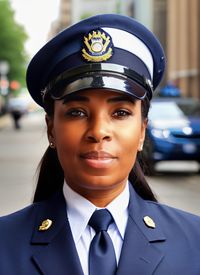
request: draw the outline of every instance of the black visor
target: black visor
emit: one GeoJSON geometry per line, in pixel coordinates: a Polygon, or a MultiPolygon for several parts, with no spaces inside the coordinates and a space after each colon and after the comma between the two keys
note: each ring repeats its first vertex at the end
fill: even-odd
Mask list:
{"type": "Polygon", "coordinates": [[[97,64],[93,63],[88,65],[82,66],[74,70],[66,71],[49,83],[43,92],[43,94],[50,93],[53,99],[57,100],[61,99],[74,92],[90,89],[104,89],[115,90],[116,92],[125,93],[130,95],[138,99],[143,99],[146,95],[150,100],[152,97],[152,88],[150,80],[127,68],[119,65],[113,64],[103,64],[105,63],[97,64]]]}

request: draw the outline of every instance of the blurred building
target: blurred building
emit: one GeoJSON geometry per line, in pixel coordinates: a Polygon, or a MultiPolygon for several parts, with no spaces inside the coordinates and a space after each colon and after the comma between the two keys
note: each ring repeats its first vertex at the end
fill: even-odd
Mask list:
{"type": "Polygon", "coordinates": [[[59,16],[58,16],[57,20],[55,20],[52,24],[49,32],[48,39],[49,39],[53,37],[58,33],[68,26],[71,25],[72,21],[72,4],[73,0],[60,0],[59,16]]]}
{"type": "Polygon", "coordinates": [[[180,88],[183,96],[196,97],[200,99],[200,58],[199,54],[200,36],[200,30],[199,26],[200,22],[200,0],[95,0],[60,0],[60,10],[58,19],[53,23],[49,35],[49,39],[66,27],[80,20],[95,14],[104,13],[116,13],[128,15],[134,17],[153,31],[159,38],[165,50],[167,58],[167,71],[164,79],[160,86],[164,86],[166,82],[172,82],[180,88]]]}
{"type": "Polygon", "coordinates": [[[134,17],[147,26],[158,36],[165,50],[167,58],[167,71],[162,86],[166,82],[172,82],[179,87],[183,96],[200,98],[200,55],[199,51],[200,41],[200,1],[198,0],[133,0],[134,6],[134,17]]]}
{"type": "Polygon", "coordinates": [[[125,14],[131,16],[133,16],[133,1],[131,0],[95,0],[97,1],[91,0],[60,0],[60,7],[59,16],[57,20],[52,23],[51,29],[49,33],[49,38],[53,37],[56,34],[62,30],[66,27],[79,21],[80,20],[96,14],[107,13],[116,13],[125,14]]]}
{"type": "Polygon", "coordinates": [[[167,11],[167,35],[166,33],[167,41],[168,69],[168,78],[175,81],[180,88],[185,96],[191,96],[196,97],[200,99],[200,55],[199,51],[200,41],[200,1],[198,0],[168,0],[167,11]]]}

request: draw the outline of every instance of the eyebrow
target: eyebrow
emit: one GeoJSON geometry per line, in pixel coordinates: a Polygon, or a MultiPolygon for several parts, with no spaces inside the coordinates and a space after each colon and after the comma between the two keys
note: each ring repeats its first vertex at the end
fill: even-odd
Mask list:
{"type": "Polygon", "coordinates": [[[74,94],[69,94],[71,95],[67,95],[63,100],[63,104],[67,104],[65,103],[76,101],[74,102],[78,101],[85,102],[89,102],[89,98],[85,96],[74,94]]]}
{"type": "MultiPolygon", "coordinates": [[[[81,95],[75,94],[69,94],[71,95],[67,95],[63,100],[63,104],[65,104],[71,102],[88,102],[90,101],[89,97],[81,95]]],[[[107,102],[110,103],[125,102],[132,103],[134,106],[137,100],[133,97],[125,95],[121,95],[119,96],[115,96],[108,99],[107,102]]]]}
{"type": "Polygon", "coordinates": [[[116,96],[112,98],[108,99],[109,104],[110,103],[121,102],[127,102],[131,103],[135,105],[137,99],[133,98],[134,97],[123,95],[119,95],[121,96],[116,96]]]}

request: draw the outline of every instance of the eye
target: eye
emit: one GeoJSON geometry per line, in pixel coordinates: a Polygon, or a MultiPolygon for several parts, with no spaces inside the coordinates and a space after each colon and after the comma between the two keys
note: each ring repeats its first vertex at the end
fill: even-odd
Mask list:
{"type": "Polygon", "coordinates": [[[78,118],[79,117],[83,117],[87,116],[86,112],[84,110],[78,109],[71,109],[69,110],[64,114],[69,117],[73,117],[78,118]]]}
{"type": "Polygon", "coordinates": [[[123,119],[132,115],[132,113],[130,111],[122,109],[118,109],[120,110],[116,110],[113,114],[112,116],[116,118],[123,119]]]}

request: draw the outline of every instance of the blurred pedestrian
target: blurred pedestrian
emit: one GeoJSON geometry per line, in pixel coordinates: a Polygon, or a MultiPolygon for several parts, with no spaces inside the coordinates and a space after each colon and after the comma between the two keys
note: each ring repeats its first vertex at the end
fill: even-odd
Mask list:
{"type": "Polygon", "coordinates": [[[98,15],[80,22],[63,31],[41,49],[30,62],[27,73],[27,83],[29,91],[35,101],[45,109],[46,115],[47,130],[49,145],[41,161],[38,181],[33,204],[25,209],[0,219],[0,274],[18,274],[22,275],[43,274],[53,275],[57,274],[124,275],[156,275],[183,274],[200,275],[200,263],[199,259],[200,247],[200,218],[196,216],[158,203],[145,178],[138,161],[138,156],[142,150],[147,123],[149,106],[153,91],[159,84],[164,73],[165,59],[162,47],[154,35],[142,25],[131,18],[118,15],[98,15]]]}
{"type": "Polygon", "coordinates": [[[27,103],[24,98],[23,98],[19,96],[11,96],[8,101],[8,111],[10,114],[13,121],[13,125],[14,129],[18,130],[21,129],[21,118],[22,118],[24,114],[26,114],[28,110],[27,103]]]}

